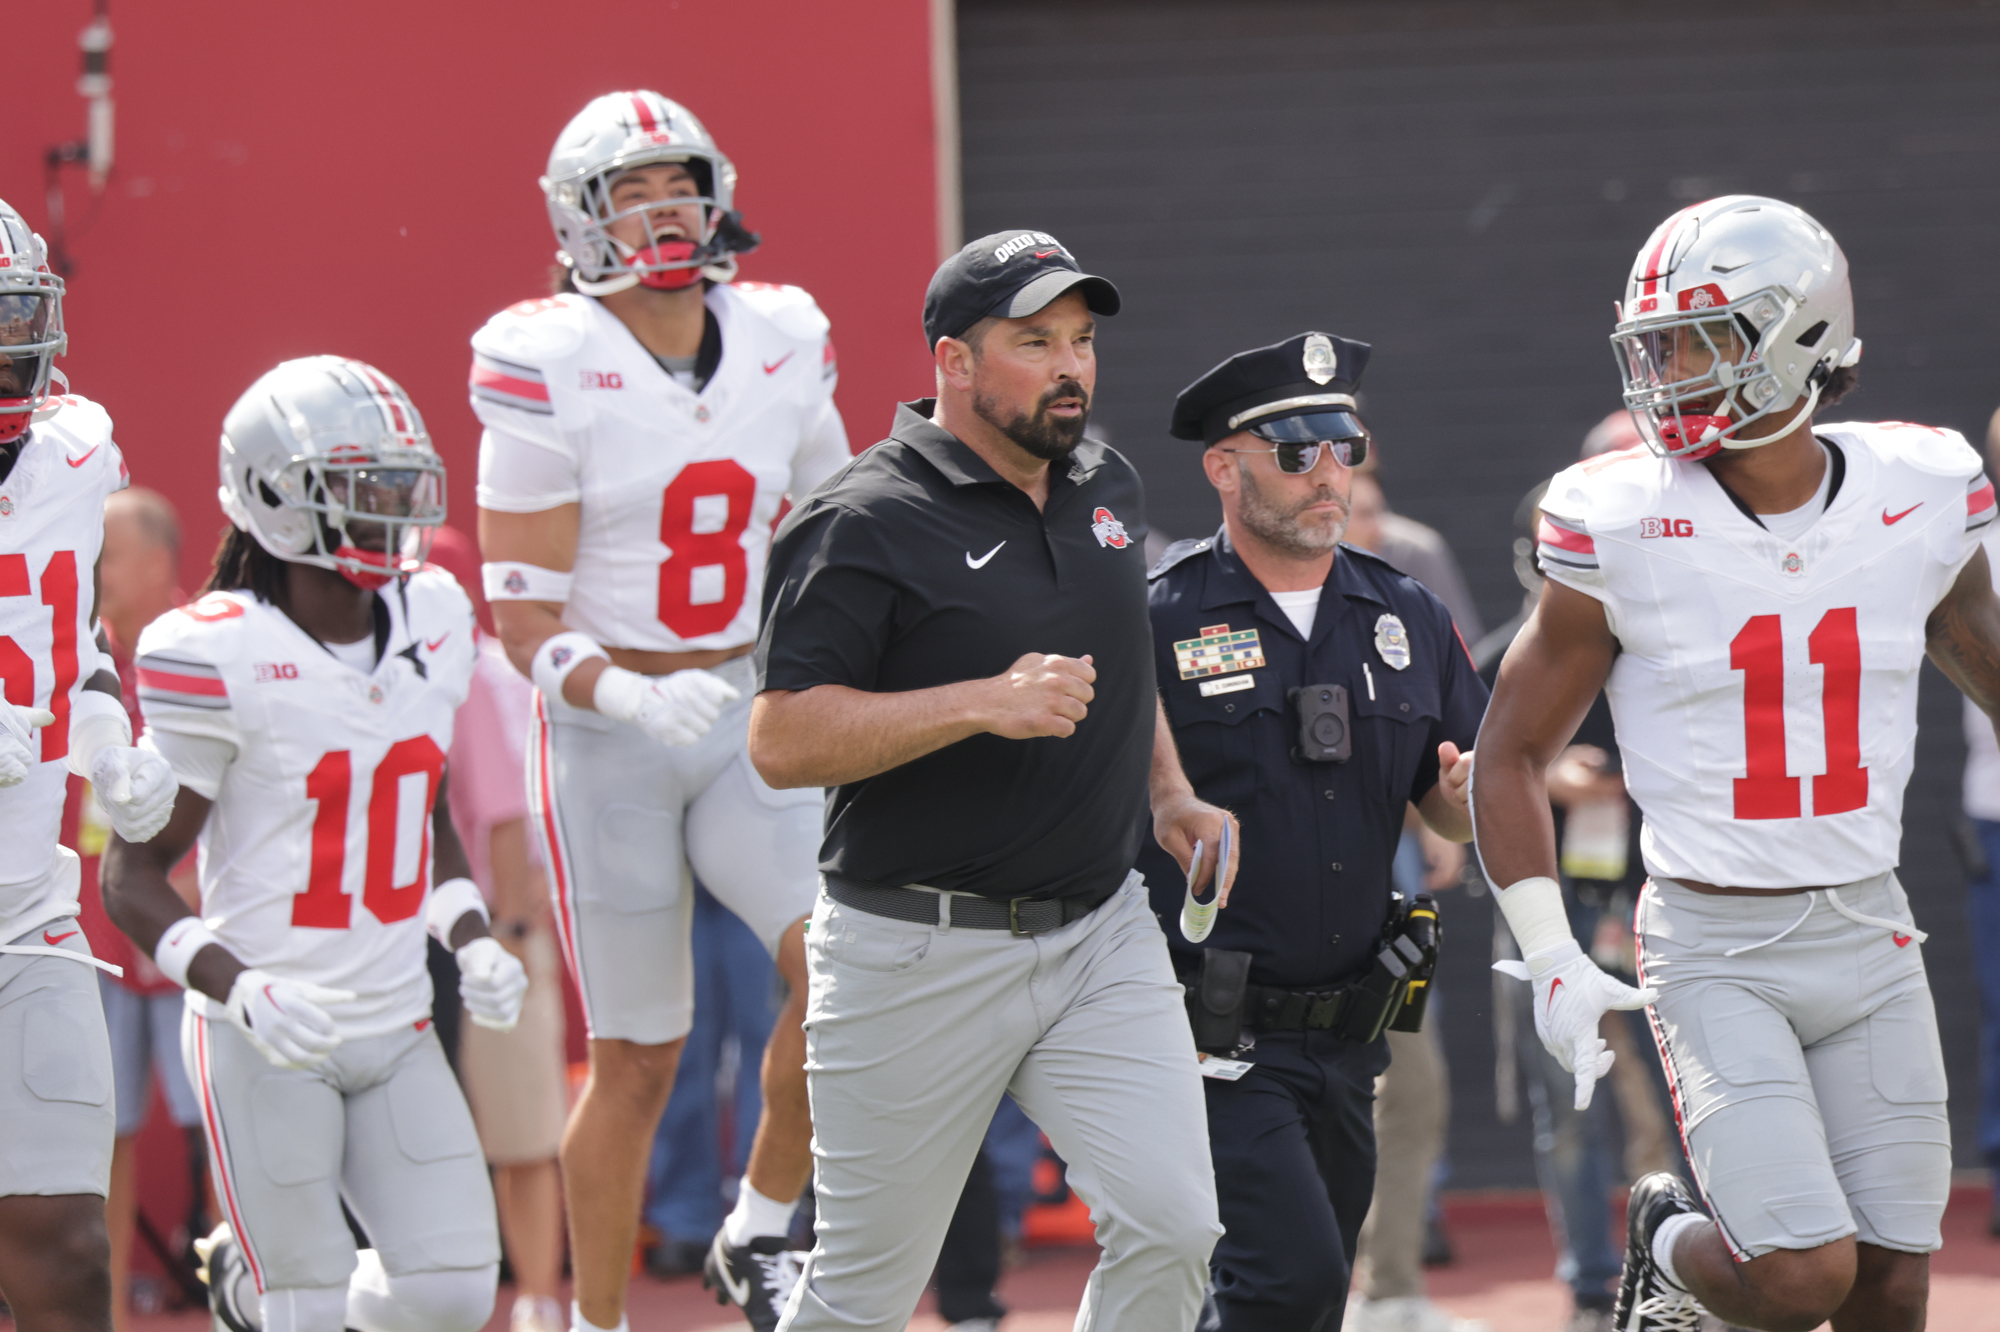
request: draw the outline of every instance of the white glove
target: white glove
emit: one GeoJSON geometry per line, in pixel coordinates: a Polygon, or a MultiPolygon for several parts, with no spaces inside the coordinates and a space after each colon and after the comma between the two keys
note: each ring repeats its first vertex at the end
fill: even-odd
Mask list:
{"type": "Polygon", "coordinates": [[[93,758],[89,776],[94,791],[106,811],[118,836],[129,843],[142,843],[151,839],[165,826],[171,815],[178,787],[169,762],[155,752],[130,746],[107,746],[93,758]]]}
{"type": "Polygon", "coordinates": [[[39,743],[33,734],[33,728],[54,724],[54,714],[46,709],[19,707],[0,700],[0,788],[12,787],[21,783],[39,762],[39,743]]]}
{"type": "Polygon", "coordinates": [[[242,1031],[270,1063],[282,1068],[309,1068],[322,1062],[342,1041],[324,1006],[351,1001],[355,993],[281,978],[254,967],[240,973],[231,988],[226,1007],[229,1020],[242,1031]]]}
{"type": "Polygon", "coordinates": [[[456,950],[455,955],[460,972],[460,996],[468,1013],[477,1025],[496,1031],[511,1031],[517,1024],[530,980],[521,962],[495,939],[488,936],[475,939],[456,950]]]}
{"type": "Polygon", "coordinates": [[[741,697],[737,689],[706,670],[686,669],[656,679],[611,665],[602,671],[592,690],[595,710],[613,720],[631,724],[659,742],[676,748],[692,745],[710,730],[725,705],[741,697]]]}
{"type": "Polygon", "coordinates": [[[1615,1056],[1599,1033],[1599,1020],[1606,1011],[1641,1009],[1658,998],[1657,988],[1637,989],[1622,983],[1599,968],[1572,938],[1521,961],[1495,962],[1494,969],[1532,983],[1535,1028],[1546,1049],[1575,1079],[1575,1108],[1580,1111],[1590,1106],[1596,1082],[1610,1070],[1615,1056]]]}

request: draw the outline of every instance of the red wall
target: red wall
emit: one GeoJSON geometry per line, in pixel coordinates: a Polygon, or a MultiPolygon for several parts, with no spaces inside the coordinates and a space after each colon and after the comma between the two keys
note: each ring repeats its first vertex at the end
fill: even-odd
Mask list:
{"type": "MultiPolygon", "coordinates": [[[[112,0],[118,157],[110,188],[94,202],[78,169],[67,172],[75,266],[65,307],[73,350],[61,363],[77,391],[109,407],[135,479],[170,495],[186,525],[185,586],[199,584],[221,522],[214,498],[216,438],[225,409],[258,374],[285,357],[328,351],[373,361],[412,392],[452,472],[453,524],[471,530],[476,425],[466,403],[467,338],[490,313],[545,291],[553,241],[536,183],[557,130],[594,94],[645,85],[688,104],[740,169],[739,207],[766,244],[743,264],[744,277],[804,285],[830,314],[842,364],[841,406],[857,448],[884,434],[895,399],[929,391],[919,306],[938,253],[927,0],[595,0],[583,6],[509,0],[346,0],[338,5],[277,5],[240,0],[182,0],[170,6],[112,0]]],[[[41,150],[83,132],[75,36],[90,17],[90,0],[42,0],[9,8],[9,131],[0,138],[0,194],[45,231],[41,150]]]]}

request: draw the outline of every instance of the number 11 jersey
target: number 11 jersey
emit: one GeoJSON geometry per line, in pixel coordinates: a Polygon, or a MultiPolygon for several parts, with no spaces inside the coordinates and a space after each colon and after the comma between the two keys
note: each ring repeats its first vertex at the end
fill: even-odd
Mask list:
{"type": "Polygon", "coordinates": [[[1555,476],[1543,500],[1538,554],[1547,577],[1600,600],[1621,649],[1606,685],[1629,791],[1643,812],[1642,851],[1649,874],[1738,887],[1781,888],[1843,884],[1890,870],[1899,859],[1902,799],[1913,766],[1919,672],[1925,653],[1926,621],[1978,547],[1978,535],[1995,515],[1993,488],[1972,448],[1955,432],[1897,423],[1819,426],[1840,486],[1828,506],[1796,539],[1781,538],[1740,509],[1704,464],[1658,458],[1641,448],[1587,460],[1555,476]]]}
{"type": "Polygon", "coordinates": [[[759,595],[772,532],[788,490],[796,499],[850,461],[845,432],[833,402],[835,362],[826,319],[809,295],[796,287],[739,282],[710,288],[705,302],[721,341],[721,360],[698,392],[670,374],[615,316],[594,299],[573,293],[518,304],[493,317],[472,339],[471,404],[486,429],[481,441],[478,498],[482,508],[522,514],[581,504],[573,587],[563,622],[608,646],[654,651],[736,648],[756,640],[759,595]]]}

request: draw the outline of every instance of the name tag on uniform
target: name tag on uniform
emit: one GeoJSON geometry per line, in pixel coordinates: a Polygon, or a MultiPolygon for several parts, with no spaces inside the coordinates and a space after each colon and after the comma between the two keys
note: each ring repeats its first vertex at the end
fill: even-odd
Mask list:
{"type": "Polygon", "coordinates": [[[1198,637],[1173,643],[1176,666],[1183,681],[1262,667],[1266,664],[1257,630],[1233,631],[1226,624],[1203,628],[1198,637]]]}
{"type": "Polygon", "coordinates": [[[1254,676],[1242,674],[1202,680],[1198,687],[1200,694],[1205,697],[1251,689],[1255,686],[1254,676]]]}
{"type": "Polygon", "coordinates": [[[1202,1077],[1233,1082],[1239,1079],[1254,1066],[1249,1062],[1212,1056],[1201,1061],[1199,1066],[1202,1077]]]}

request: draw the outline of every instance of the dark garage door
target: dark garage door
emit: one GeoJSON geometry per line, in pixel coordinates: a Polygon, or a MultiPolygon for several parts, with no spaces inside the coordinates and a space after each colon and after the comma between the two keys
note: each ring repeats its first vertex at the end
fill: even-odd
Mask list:
{"type": "MultiPolygon", "coordinates": [[[[1154,525],[1178,537],[1212,530],[1218,514],[1189,447],[1164,435],[1173,392],[1228,352],[1316,327],[1374,343],[1365,404],[1383,445],[1385,487],[1395,508],[1441,528],[1452,541],[1489,625],[1515,613],[1511,515],[1524,490],[1572,457],[1585,429],[1615,405],[1618,385],[1605,335],[1632,254],[1658,220],[1690,201],[1730,192],[1770,193],[1802,204],[1840,237],[1854,268],[1865,387],[1838,414],[1950,425],[1977,439],[2000,398],[2000,75],[2000,8],[1967,4],[1612,4],[1322,3],[1132,4],[966,0],[959,7],[966,234],[1022,225],[1050,230],[1124,289],[1127,310],[1105,328],[1098,422],[1147,474],[1154,525]]],[[[1923,924],[1950,1064],[1958,1161],[1975,1164],[1973,1005],[1962,871],[1950,841],[1961,758],[1956,693],[1927,667],[1918,768],[1909,796],[1903,875],[1923,924]]],[[[1459,1187],[1533,1183],[1524,1127],[1495,1119],[1486,956],[1490,903],[1454,903],[1452,968],[1444,994],[1456,1100],[1453,1171],[1459,1187]]]]}

